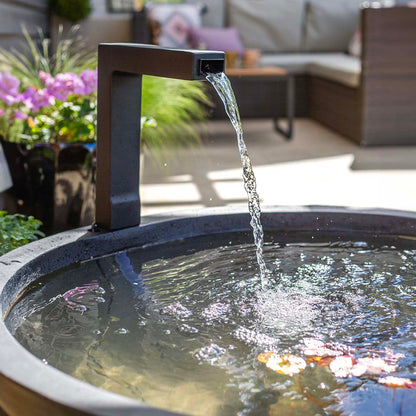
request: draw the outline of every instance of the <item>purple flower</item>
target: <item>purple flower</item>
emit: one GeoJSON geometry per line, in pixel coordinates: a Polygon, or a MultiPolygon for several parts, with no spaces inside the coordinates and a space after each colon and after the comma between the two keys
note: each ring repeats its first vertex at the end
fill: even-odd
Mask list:
{"type": "Polygon", "coordinates": [[[46,86],[47,84],[47,83],[51,81],[53,82],[53,78],[50,74],[43,71],[39,71],[39,76],[42,81],[46,86]]]}
{"type": "Polygon", "coordinates": [[[3,115],[4,114],[4,110],[0,109],[0,115],[3,115]]]}
{"type": "Polygon", "coordinates": [[[0,72],[0,100],[2,100],[8,105],[15,103],[19,94],[19,90],[20,82],[17,78],[11,75],[10,73],[0,72]]]}
{"type": "Polygon", "coordinates": [[[2,91],[6,91],[12,95],[17,96],[19,92],[20,81],[9,73],[1,73],[0,71],[0,88],[2,91]]]}
{"type": "Polygon", "coordinates": [[[85,87],[83,82],[76,74],[68,72],[69,73],[65,73],[57,74],[55,78],[46,76],[49,74],[42,75],[45,80],[45,85],[50,95],[61,101],[66,101],[68,96],[74,94],[85,94],[85,87]]]}
{"type": "Polygon", "coordinates": [[[16,114],[15,112],[14,117],[15,119],[19,119],[23,120],[27,119],[27,115],[21,111],[16,111],[16,114]]]}
{"type": "Polygon", "coordinates": [[[36,90],[30,87],[21,95],[21,100],[28,109],[32,111],[37,111],[43,107],[47,107],[55,103],[54,97],[50,95],[48,90],[46,88],[44,89],[36,90]]]}
{"type": "Polygon", "coordinates": [[[97,89],[97,70],[94,70],[86,69],[82,72],[80,77],[84,84],[85,88],[85,94],[90,94],[96,91],[97,89]]]}

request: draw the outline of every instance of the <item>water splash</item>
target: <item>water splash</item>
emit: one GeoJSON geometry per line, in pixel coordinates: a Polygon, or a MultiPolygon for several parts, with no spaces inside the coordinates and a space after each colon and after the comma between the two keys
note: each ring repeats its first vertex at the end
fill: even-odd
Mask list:
{"type": "Polygon", "coordinates": [[[263,230],[260,217],[261,213],[260,203],[258,194],[256,180],[246,145],[244,141],[241,121],[236,101],[231,84],[224,72],[219,73],[209,73],[205,75],[207,80],[212,84],[224,104],[225,110],[236,132],[238,145],[243,171],[244,186],[248,196],[248,206],[251,217],[251,225],[253,229],[253,233],[256,250],[257,262],[259,266],[262,287],[266,288],[268,284],[268,270],[264,260],[263,251],[263,230]]]}

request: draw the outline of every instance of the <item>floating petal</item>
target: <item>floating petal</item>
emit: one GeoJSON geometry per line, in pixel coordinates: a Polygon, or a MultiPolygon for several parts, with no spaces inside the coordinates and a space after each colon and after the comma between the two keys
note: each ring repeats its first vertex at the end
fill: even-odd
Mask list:
{"type": "Polygon", "coordinates": [[[386,377],[380,378],[378,379],[378,383],[382,384],[389,387],[401,388],[405,388],[416,389],[416,382],[408,378],[397,377],[393,376],[388,376],[386,377]]]}
{"type": "Polygon", "coordinates": [[[382,358],[374,358],[369,357],[365,358],[358,358],[356,366],[360,366],[365,367],[365,374],[372,375],[377,375],[385,373],[390,373],[396,370],[397,367],[398,366],[386,363],[382,358]]]}
{"type": "Polygon", "coordinates": [[[279,355],[273,352],[259,353],[258,360],[266,364],[267,368],[268,368],[278,373],[286,375],[290,375],[299,373],[305,369],[306,365],[306,361],[301,358],[291,354],[287,354],[279,355]]]}
{"type": "Polygon", "coordinates": [[[353,360],[351,356],[339,356],[334,359],[329,365],[329,367],[331,371],[335,376],[336,377],[345,378],[349,376],[351,372],[353,365],[353,360]]]}

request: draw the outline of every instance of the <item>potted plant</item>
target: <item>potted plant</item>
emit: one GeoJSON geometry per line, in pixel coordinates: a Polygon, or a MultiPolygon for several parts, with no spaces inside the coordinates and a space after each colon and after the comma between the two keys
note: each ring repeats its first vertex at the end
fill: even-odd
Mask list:
{"type": "MultiPolygon", "coordinates": [[[[95,186],[96,94],[96,57],[82,48],[80,39],[76,36],[60,40],[55,54],[50,56],[48,40],[42,37],[40,47],[36,45],[26,32],[27,54],[0,49],[0,63],[7,66],[8,72],[0,73],[0,134],[13,179],[13,186],[9,192],[7,211],[32,215],[43,221],[45,232],[50,233],[91,223],[94,217],[95,186]]],[[[191,127],[191,121],[205,119],[208,99],[200,83],[145,77],[143,81],[142,140],[143,151],[160,161],[164,148],[199,143],[199,137],[196,130],[191,127]]]]}
{"type": "Polygon", "coordinates": [[[96,62],[96,55],[86,50],[82,40],[77,34],[76,29],[72,30],[69,38],[60,38],[55,54],[51,54],[49,40],[40,33],[40,44],[35,43],[25,29],[23,30],[26,41],[23,51],[0,49],[0,63],[5,70],[0,75],[0,134],[4,151],[12,175],[13,187],[6,192],[6,209],[10,212],[18,212],[38,218],[44,223],[43,229],[48,233],[91,222],[93,215],[93,188],[95,136],[94,125],[95,87],[93,87],[96,62]]]}

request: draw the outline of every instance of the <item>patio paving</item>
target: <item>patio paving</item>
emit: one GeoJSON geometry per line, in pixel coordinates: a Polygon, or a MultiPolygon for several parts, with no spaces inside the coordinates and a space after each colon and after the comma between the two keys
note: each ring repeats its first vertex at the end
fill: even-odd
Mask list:
{"type": "MultiPolygon", "coordinates": [[[[243,125],[246,142],[256,175],[259,195],[263,205],[323,205],[414,210],[416,206],[416,147],[395,147],[361,148],[351,141],[309,119],[296,119],[294,138],[288,142],[274,131],[271,120],[244,120],[243,125]]],[[[226,121],[212,121],[208,125],[209,134],[204,138],[202,147],[195,149],[186,149],[176,153],[169,153],[158,166],[149,159],[145,160],[141,189],[142,215],[210,206],[247,205],[242,179],[241,168],[235,135],[230,123],[226,121]]]]}

